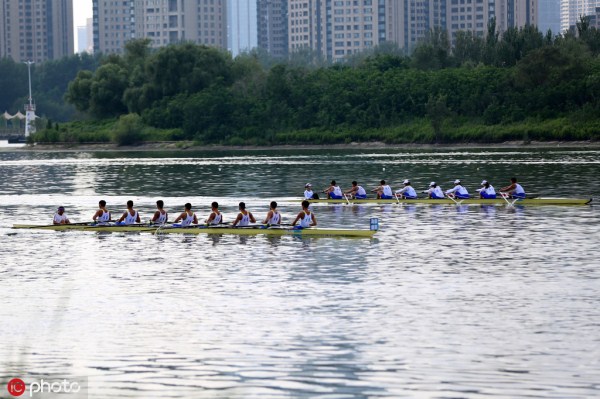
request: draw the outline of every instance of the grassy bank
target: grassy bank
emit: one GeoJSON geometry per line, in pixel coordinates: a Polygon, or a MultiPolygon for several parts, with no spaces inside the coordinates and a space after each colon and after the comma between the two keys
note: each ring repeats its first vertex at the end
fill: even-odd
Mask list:
{"type": "MultiPolygon", "coordinates": [[[[405,124],[387,128],[360,130],[350,128],[330,130],[312,129],[262,134],[251,136],[233,134],[224,139],[211,141],[195,140],[197,145],[267,146],[274,145],[313,145],[340,144],[356,142],[382,142],[388,144],[430,144],[438,142],[444,144],[477,143],[485,144],[512,141],[521,141],[526,143],[530,141],[598,141],[600,137],[600,119],[581,118],[577,115],[544,120],[529,119],[514,123],[487,125],[481,121],[457,118],[445,120],[437,139],[431,124],[427,119],[417,119],[405,124]]],[[[81,121],[62,124],[57,128],[45,129],[35,134],[32,141],[42,144],[52,144],[113,143],[119,145],[134,145],[140,143],[172,141],[182,141],[182,135],[180,129],[160,129],[143,125],[137,115],[128,115],[116,120],[90,121],[81,121]]]]}

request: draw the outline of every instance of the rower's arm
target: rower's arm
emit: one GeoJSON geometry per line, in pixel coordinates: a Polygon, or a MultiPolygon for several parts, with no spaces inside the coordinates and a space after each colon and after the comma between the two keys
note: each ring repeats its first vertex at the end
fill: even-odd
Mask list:
{"type": "Polygon", "coordinates": [[[196,214],[194,213],[193,219],[192,223],[194,224],[198,224],[198,220],[196,214]]]}
{"type": "Polygon", "coordinates": [[[510,191],[516,189],[516,185],[514,184],[512,184],[510,185],[502,188],[498,191],[505,192],[510,191]]]}
{"type": "Polygon", "coordinates": [[[126,217],[128,212],[126,212],[116,221],[119,223],[123,221],[126,217]]]}
{"type": "Polygon", "coordinates": [[[272,218],[273,211],[269,211],[266,216],[265,221],[264,219],[263,224],[267,224],[270,219],[272,218]]]}
{"type": "Polygon", "coordinates": [[[317,220],[315,214],[313,213],[315,212],[311,213],[312,221],[311,226],[316,226],[317,224],[317,220]]]}
{"type": "Polygon", "coordinates": [[[303,211],[299,213],[296,217],[292,223],[292,226],[295,226],[298,221],[303,217],[304,213],[303,211]]]}
{"type": "Polygon", "coordinates": [[[183,219],[185,212],[181,214],[175,219],[176,220],[172,223],[177,223],[181,220],[183,219]]]}
{"type": "Polygon", "coordinates": [[[251,212],[248,212],[250,221],[253,223],[256,223],[256,219],[255,218],[251,212]]]}
{"type": "Polygon", "coordinates": [[[211,213],[207,219],[205,221],[206,224],[208,224],[215,219],[216,216],[214,212],[211,212],[211,213]]]}
{"type": "Polygon", "coordinates": [[[153,222],[154,222],[159,218],[160,214],[160,212],[158,211],[156,211],[153,216],[151,220],[153,222]]]}
{"type": "Polygon", "coordinates": [[[141,223],[141,219],[139,215],[139,211],[137,214],[136,221],[136,223],[141,223]]]}
{"type": "Polygon", "coordinates": [[[382,186],[379,186],[371,190],[371,192],[376,192],[380,191],[381,187],[382,186]]]}
{"type": "Polygon", "coordinates": [[[93,216],[93,221],[97,221],[96,220],[100,215],[99,216],[100,210],[98,210],[93,216]]]}
{"type": "Polygon", "coordinates": [[[232,225],[233,227],[237,226],[237,225],[241,219],[242,218],[242,214],[240,212],[237,217],[233,223],[232,225]]]}

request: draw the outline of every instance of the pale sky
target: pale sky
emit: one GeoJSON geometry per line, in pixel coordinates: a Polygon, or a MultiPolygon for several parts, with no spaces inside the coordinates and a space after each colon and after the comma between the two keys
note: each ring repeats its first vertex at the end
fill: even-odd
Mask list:
{"type": "Polygon", "coordinates": [[[92,5],[92,0],[73,0],[74,25],[75,45],[74,47],[76,52],[78,47],[77,32],[77,26],[85,26],[87,18],[91,18],[93,16],[92,5]]]}

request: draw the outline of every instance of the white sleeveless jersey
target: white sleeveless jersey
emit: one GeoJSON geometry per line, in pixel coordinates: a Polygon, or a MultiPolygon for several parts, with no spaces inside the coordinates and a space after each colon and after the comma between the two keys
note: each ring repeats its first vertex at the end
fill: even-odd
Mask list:
{"type": "Polygon", "coordinates": [[[166,223],[168,216],[167,212],[165,211],[164,213],[160,213],[160,210],[159,212],[159,216],[155,222],[157,224],[162,224],[166,223]]]}
{"type": "Polygon", "coordinates": [[[136,223],[138,215],[138,214],[137,210],[134,214],[135,215],[131,215],[129,211],[127,211],[127,215],[125,219],[124,218],[124,223],[127,224],[127,225],[136,223]]]}
{"type": "Polygon", "coordinates": [[[56,223],[63,223],[67,221],[65,220],[69,220],[68,219],[65,213],[64,213],[61,215],[60,216],[57,212],[54,216],[53,221],[56,223]]]}
{"type": "Polygon", "coordinates": [[[268,220],[268,224],[275,225],[280,224],[281,218],[281,214],[278,212],[273,212],[273,213],[272,217],[268,220]]]}
{"type": "Polygon", "coordinates": [[[521,185],[517,183],[515,183],[514,195],[515,194],[525,194],[525,191],[521,185]]]}
{"type": "Polygon", "coordinates": [[[358,188],[357,192],[356,190],[356,195],[364,196],[367,195],[366,190],[361,186],[357,186],[358,188]]]}
{"type": "Polygon", "coordinates": [[[312,190],[305,190],[304,193],[304,198],[307,199],[312,199],[314,194],[312,190]]]}
{"type": "Polygon", "coordinates": [[[242,217],[239,223],[238,222],[238,226],[247,226],[250,224],[250,220],[249,213],[245,214],[241,213],[242,215],[242,217]]]}
{"type": "Polygon", "coordinates": [[[106,212],[102,211],[103,213],[97,219],[96,218],[97,222],[102,223],[108,222],[110,219],[110,212],[106,212]]]}
{"type": "Polygon", "coordinates": [[[389,185],[386,185],[382,186],[382,194],[388,196],[393,196],[392,190],[390,186],[389,185]]]}
{"type": "Polygon", "coordinates": [[[405,187],[401,189],[396,191],[397,194],[403,194],[404,196],[411,197],[417,197],[417,194],[413,187],[409,185],[410,186],[405,186],[405,187]]]}
{"type": "Polygon", "coordinates": [[[220,212],[219,214],[215,214],[215,218],[210,222],[210,225],[217,225],[221,223],[222,219],[222,215],[220,212]]]}
{"type": "Polygon", "coordinates": [[[194,219],[195,214],[193,212],[191,215],[186,213],[186,218],[181,221],[181,226],[185,227],[191,225],[194,219]]]}
{"type": "Polygon", "coordinates": [[[343,194],[341,188],[338,186],[334,186],[334,189],[332,193],[337,196],[343,196],[343,194]]]}
{"type": "Polygon", "coordinates": [[[300,224],[301,227],[305,228],[310,227],[310,226],[312,222],[312,213],[307,213],[309,212],[305,211],[305,215],[301,221],[300,224]]]}

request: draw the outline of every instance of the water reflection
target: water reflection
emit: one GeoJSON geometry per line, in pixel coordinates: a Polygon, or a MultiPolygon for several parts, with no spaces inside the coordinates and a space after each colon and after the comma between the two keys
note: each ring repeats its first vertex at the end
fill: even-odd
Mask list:
{"type": "MultiPolygon", "coordinates": [[[[13,231],[6,228],[15,221],[32,222],[53,215],[56,203],[67,206],[71,220],[89,220],[101,196],[116,206],[132,198],[144,216],[154,211],[156,198],[165,199],[172,217],[183,203],[190,201],[201,218],[208,214],[210,202],[217,199],[229,221],[236,215],[238,202],[244,199],[261,218],[270,200],[296,196],[307,180],[318,186],[332,173],[332,161],[339,181],[373,181],[384,163],[389,178],[412,175],[415,186],[424,186],[441,176],[461,175],[473,187],[485,176],[497,182],[515,174],[536,192],[546,187],[555,175],[571,182],[574,192],[598,192],[598,151],[525,150],[384,151],[304,151],[300,153],[112,154],[0,153],[0,236],[4,239],[0,251],[0,343],[0,381],[25,372],[39,375],[51,373],[90,376],[93,398],[226,397],[484,397],[598,397],[597,330],[600,323],[600,274],[596,255],[600,233],[600,215],[595,207],[509,207],[406,204],[314,206],[321,227],[368,228],[370,217],[380,218],[380,231],[374,240],[218,235],[137,234],[80,232],[13,231]],[[309,175],[297,173],[298,164],[311,164],[309,175]]],[[[287,221],[299,212],[299,204],[279,203],[287,221]]]]}

